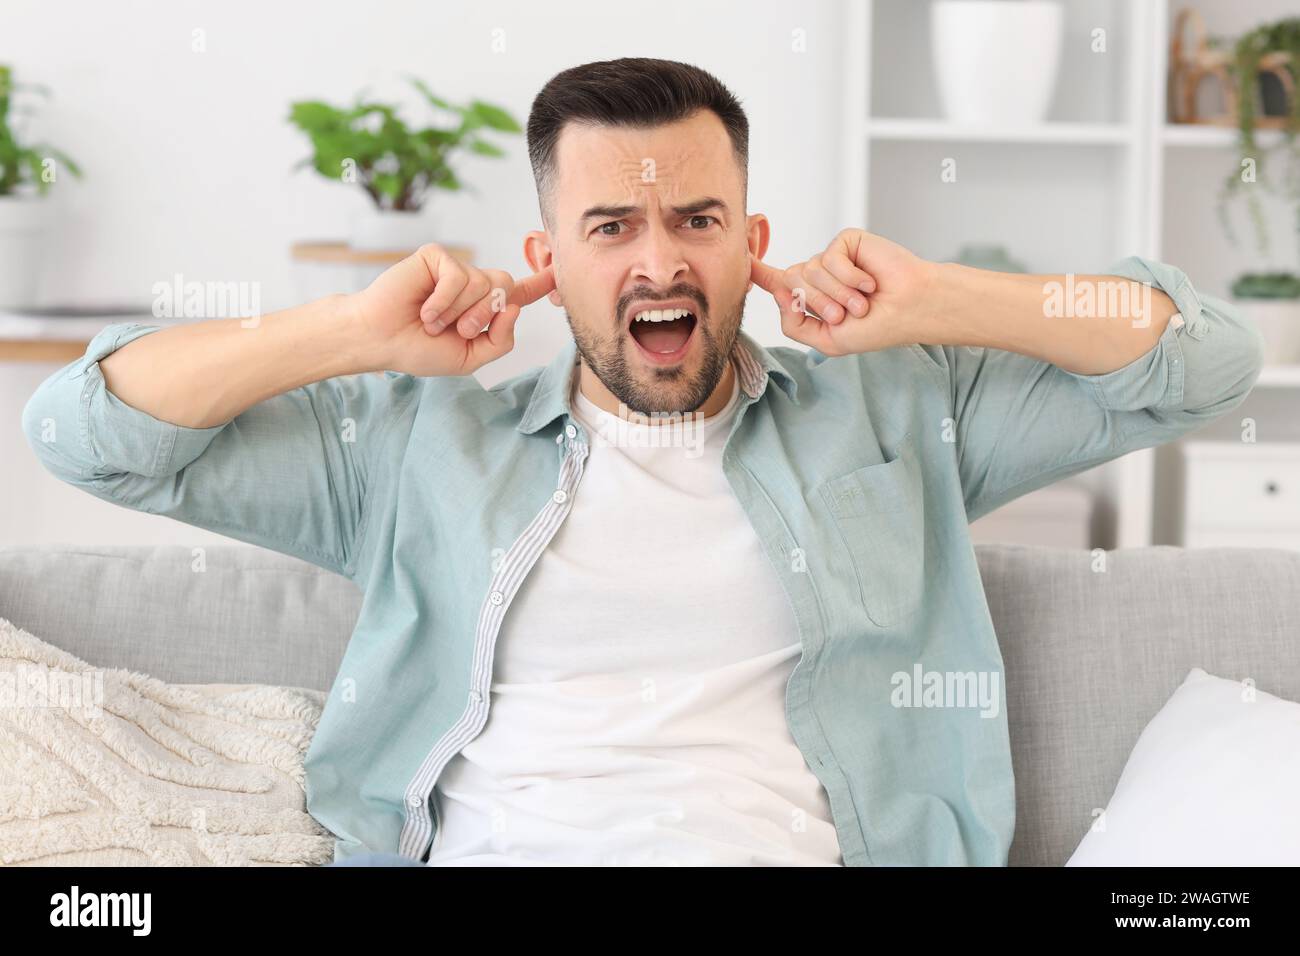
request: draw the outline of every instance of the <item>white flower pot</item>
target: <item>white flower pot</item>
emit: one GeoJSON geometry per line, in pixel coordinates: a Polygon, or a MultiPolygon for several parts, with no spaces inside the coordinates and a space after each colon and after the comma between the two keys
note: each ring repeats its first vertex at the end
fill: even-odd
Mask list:
{"type": "Polygon", "coordinates": [[[20,308],[36,304],[43,258],[43,245],[48,219],[48,206],[41,198],[29,196],[0,196],[0,308],[20,308]]]}
{"type": "Polygon", "coordinates": [[[355,249],[388,251],[401,250],[411,252],[423,244],[434,240],[433,219],[423,210],[413,212],[382,210],[370,205],[353,217],[349,239],[350,246],[355,249]]]}
{"type": "Polygon", "coordinates": [[[931,41],[938,88],[946,117],[955,123],[1017,125],[1038,123],[1045,119],[1056,85],[1063,36],[1063,11],[1060,3],[1047,0],[938,0],[931,6],[931,41]]]}
{"type": "Polygon", "coordinates": [[[1300,300],[1294,299],[1269,300],[1263,299],[1238,299],[1232,300],[1246,318],[1252,321],[1260,331],[1265,341],[1265,364],[1272,365],[1300,364],[1300,300]]]}

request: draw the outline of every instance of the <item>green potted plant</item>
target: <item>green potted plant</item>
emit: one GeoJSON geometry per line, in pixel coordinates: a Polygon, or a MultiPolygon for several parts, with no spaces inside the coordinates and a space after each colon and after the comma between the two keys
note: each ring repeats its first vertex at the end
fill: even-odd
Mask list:
{"type": "MultiPolygon", "coordinates": [[[[1243,189],[1246,185],[1259,186],[1293,204],[1300,204],[1300,145],[1295,138],[1300,126],[1300,16],[1257,26],[1231,43],[1233,80],[1236,87],[1238,152],[1219,194],[1218,214],[1226,235],[1235,246],[1237,239],[1228,216],[1228,202],[1239,195],[1244,195],[1255,234],[1257,250],[1266,256],[1269,246],[1267,225],[1257,189],[1243,189]],[[1277,147],[1265,148],[1259,144],[1256,134],[1261,125],[1280,128],[1284,135],[1277,147]],[[1274,163],[1268,153],[1275,148],[1287,161],[1287,171],[1279,187],[1273,174],[1274,163]],[[1254,182],[1248,182],[1243,175],[1248,160],[1253,169],[1254,182]],[[1278,71],[1286,71],[1290,86],[1281,80],[1278,71]]],[[[1230,44],[1224,37],[1209,40],[1209,46],[1221,48],[1230,44]]]]}
{"type": "Polygon", "coordinates": [[[465,105],[454,104],[435,95],[419,78],[407,77],[428,104],[453,118],[451,125],[411,128],[398,116],[396,106],[364,100],[364,91],[351,106],[339,107],[313,100],[293,102],[288,119],[310,138],[315,153],[294,168],[310,167],[329,179],[358,186],[369,198],[366,212],[354,218],[350,245],[362,249],[396,249],[414,247],[431,238],[432,222],[422,213],[433,190],[475,190],[461,181],[449,162],[458,149],[488,157],[503,157],[505,151],[485,137],[485,133],[518,134],[523,128],[504,108],[476,99],[465,105]]]}
{"type": "MultiPolygon", "coordinates": [[[[1300,148],[1295,135],[1300,128],[1300,16],[1257,26],[1232,43],[1232,74],[1236,89],[1237,156],[1220,192],[1218,206],[1219,219],[1231,243],[1238,244],[1227,211],[1228,200],[1244,195],[1260,259],[1268,256],[1270,241],[1260,191],[1271,193],[1290,209],[1300,230],[1300,148]],[[1276,147],[1262,148],[1257,138],[1258,128],[1280,128],[1283,135],[1276,147]],[[1242,174],[1247,165],[1253,166],[1254,182],[1248,182],[1242,174]]],[[[1300,363],[1300,276],[1291,270],[1244,272],[1231,285],[1232,297],[1260,330],[1265,340],[1268,364],[1300,363]]],[[[1223,46],[1226,42],[1218,38],[1213,45],[1223,46]]]]}
{"type": "Polygon", "coordinates": [[[43,199],[63,168],[75,176],[82,174],[73,160],[47,143],[27,143],[19,128],[18,117],[32,115],[15,94],[38,93],[48,97],[49,91],[41,86],[15,83],[10,66],[0,65],[0,307],[20,307],[34,304],[42,259],[40,244],[44,236],[49,214],[43,199]]]}

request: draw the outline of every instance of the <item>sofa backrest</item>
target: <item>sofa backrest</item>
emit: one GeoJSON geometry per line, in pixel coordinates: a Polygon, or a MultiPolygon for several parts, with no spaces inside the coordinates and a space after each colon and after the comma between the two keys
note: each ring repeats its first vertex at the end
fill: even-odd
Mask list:
{"type": "Polygon", "coordinates": [[[185,546],[91,546],[0,549],[0,615],[39,638],[94,664],[140,671],[168,682],[263,683],[327,690],[331,685],[360,610],[362,593],[350,580],[290,556],[251,546],[232,544],[193,549],[185,546]]]}
{"type": "MultiPolygon", "coordinates": [[[[1259,690],[1300,701],[1300,553],[1270,549],[1149,547],[1106,552],[1102,571],[1089,551],[1034,546],[978,544],[975,551],[1004,661],[1008,716],[1017,794],[1017,826],[1009,862],[1014,865],[1064,864],[1092,823],[1094,810],[1105,806],[1138,735],[1194,666],[1228,679],[1252,679],[1259,690]]],[[[361,607],[362,592],[347,579],[291,557],[246,545],[208,546],[200,557],[182,546],[0,548],[0,614],[21,628],[95,665],[129,668],[172,682],[267,683],[329,689],[361,607]]]]}

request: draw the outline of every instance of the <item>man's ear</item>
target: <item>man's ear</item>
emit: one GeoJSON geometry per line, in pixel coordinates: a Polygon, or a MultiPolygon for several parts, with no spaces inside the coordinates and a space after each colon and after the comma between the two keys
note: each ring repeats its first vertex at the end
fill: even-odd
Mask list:
{"type": "MultiPolygon", "coordinates": [[[[756,258],[761,260],[766,253],[770,238],[770,223],[765,215],[758,213],[747,217],[747,243],[749,253],[756,258]]],[[[751,279],[747,285],[747,292],[754,286],[751,279]]]]}
{"type": "MultiPolygon", "coordinates": [[[[524,252],[525,260],[534,273],[542,271],[548,267],[554,265],[554,260],[548,235],[545,231],[534,230],[526,234],[524,242],[524,252]]],[[[559,273],[557,268],[555,272],[557,287],[548,293],[548,300],[554,305],[562,307],[563,303],[559,290],[559,273]]]]}

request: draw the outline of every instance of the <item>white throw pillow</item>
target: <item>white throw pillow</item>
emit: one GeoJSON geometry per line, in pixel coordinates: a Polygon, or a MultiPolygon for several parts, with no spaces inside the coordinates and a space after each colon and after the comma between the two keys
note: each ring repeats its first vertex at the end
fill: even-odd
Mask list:
{"type": "Polygon", "coordinates": [[[167,683],[138,672],[95,667],[0,618],[0,866],[313,866],[333,861],[335,837],[306,811],[304,759],[327,697],[323,691],[283,686],[167,683]]]}
{"type": "Polygon", "coordinates": [[[1087,833],[1066,866],[1300,865],[1300,704],[1262,692],[1249,683],[1222,679],[1195,667],[1140,735],[1102,817],[1087,833]]]}

